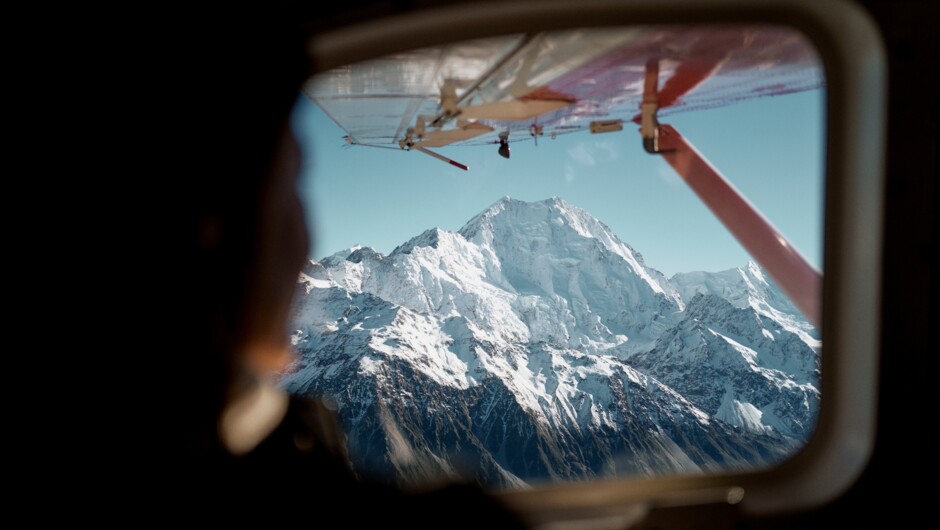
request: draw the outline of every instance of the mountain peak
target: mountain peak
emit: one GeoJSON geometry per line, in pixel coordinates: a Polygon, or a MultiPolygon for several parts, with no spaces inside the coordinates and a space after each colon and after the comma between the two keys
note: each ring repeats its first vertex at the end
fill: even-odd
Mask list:
{"type": "Polygon", "coordinates": [[[439,244],[444,231],[438,227],[434,227],[425,231],[399,246],[392,251],[389,255],[406,254],[410,254],[414,248],[426,247],[437,248],[439,244]]]}
{"type": "Polygon", "coordinates": [[[359,248],[349,254],[346,258],[346,260],[354,263],[359,263],[365,260],[374,260],[381,261],[384,257],[381,253],[370,247],[366,246],[364,247],[360,246],[359,248]]]}
{"type": "Polygon", "coordinates": [[[536,202],[550,206],[570,208],[573,206],[560,197],[558,196],[553,196],[536,202]]]}
{"type": "Polygon", "coordinates": [[[770,284],[765,276],[764,270],[759,264],[752,260],[749,260],[746,266],[746,273],[753,278],[757,280],[762,284],[768,287],[770,284]]]}
{"type": "Polygon", "coordinates": [[[458,232],[470,241],[482,231],[488,228],[491,232],[499,219],[505,219],[504,223],[517,226],[521,223],[530,228],[541,226],[550,229],[565,226],[570,227],[582,236],[597,239],[606,239],[615,238],[608,227],[580,208],[574,206],[557,196],[530,202],[512,198],[506,195],[466,223],[458,232]]]}
{"type": "Polygon", "coordinates": [[[319,260],[319,263],[326,267],[329,267],[343,261],[353,253],[361,249],[366,248],[361,244],[356,244],[352,246],[334,253],[319,260]]]}
{"type": "MultiPolygon", "coordinates": [[[[531,267],[543,270],[549,263],[566,264],[582,263],[589,255],[598,263],[609,260],[625,262],[633,273],[654,292],[672,299],[681,310],[682,304],[678,294],[661,273],[646,266],[641,255],[617,237],[609,228],[586,211],[556,196],[538,201],[528,202],[507,197],[501,199],[469,221],[459,232],[464,238],[501,259],[516,263],[528,263],[520,274],[527,276],[533,274],[531,267]]],[[[547,275],[540,283],[554,283],[547,275]]]]}

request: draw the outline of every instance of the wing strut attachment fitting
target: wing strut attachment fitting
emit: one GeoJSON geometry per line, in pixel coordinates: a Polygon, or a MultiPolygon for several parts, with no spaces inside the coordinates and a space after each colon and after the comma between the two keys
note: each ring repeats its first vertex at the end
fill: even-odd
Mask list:
{"type": "Polygon", "coordinates": [[[657,116],[659,106],[658,95],[659,59],[649,59],[646,65],[643,98],[641,105],[640,130],[644,149],[651,154],[655,154],[663,152],[659,142],[660,127],[657,116]]]}
{"type": "Polygon", "coordinates": [[[404,139],[399,140],[399,147],[403,150],[411,150],[415,143],[415,132],[414,128],[410,127],[406,130],[406,135],[404,139]]]}

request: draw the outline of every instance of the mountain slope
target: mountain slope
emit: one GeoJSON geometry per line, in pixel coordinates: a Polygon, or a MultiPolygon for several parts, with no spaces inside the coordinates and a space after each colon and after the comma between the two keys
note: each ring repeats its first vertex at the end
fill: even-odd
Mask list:
{"type": "Polygon", "coordinates": [[[818,354],[797,335],[788,331],[776,321],[758,313],[751,307],[735,308],[729,302],[714,295],[697,294],[689,303],[683,321],[662,336],[653,350],[631,357],[631,363],[674,389],[711,416],[751,432],[771,432],[804,440],[811,434],[819,404],[819,393],[816,386],[819,373],[818,354]]]}

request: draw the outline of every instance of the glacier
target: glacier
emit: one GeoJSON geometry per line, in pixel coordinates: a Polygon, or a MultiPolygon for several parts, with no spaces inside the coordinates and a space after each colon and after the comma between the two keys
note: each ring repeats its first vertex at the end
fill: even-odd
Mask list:
{"type": "Polygon", "coordinates": [[[801,447],[812,433],[818,408],[820,335],[755,263],[719,273],[689,272],[667,278],[593,216],[558,197],[531,203],[504,197],[453,232],[433,227],[385,254],[358,245],[319,260],[310,260],[301,273],[293,316],[295,361],[279,380],[290,393],[327,399],[333,404],[346,431],[351,462],[361,476],[405,485],[460,478],[499,488],[624,476],[702,473],[760,468],[782,461],[801,447]]]}

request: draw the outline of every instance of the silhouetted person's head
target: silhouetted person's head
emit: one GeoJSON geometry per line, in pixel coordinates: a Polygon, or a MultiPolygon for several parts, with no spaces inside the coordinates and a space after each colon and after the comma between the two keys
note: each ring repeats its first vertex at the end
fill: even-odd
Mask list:
{"type": "Polygon", "coordinates": [[[187,426],[206,443],[214,443],[213,422],[239,383],[283,365],[288,347],[287,322],[297,277],[309,250],[303,212],[296,190],[301,154],[290,130],[290,111],[309,72],[303,31],[293,23],[254,21],[249,25],[222,23],[197,27],[189,38],[193,44],[170,83],[174,99],[181,102],[167,143],[180,158],[157,185],[166,192],[166,205],[160,212],[167,239],[154,247],[167,262],[167,279],[152,296],[168,310],[155,331],[165,352],[156,362],[166,370],[166,391],[178,405],[179,426],[187,426]]]}

